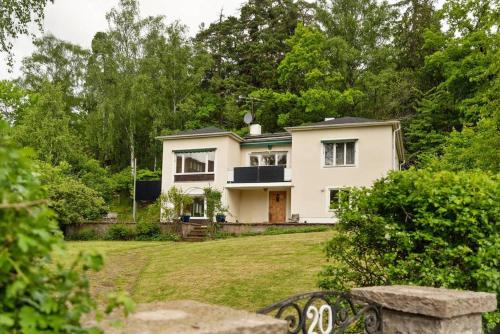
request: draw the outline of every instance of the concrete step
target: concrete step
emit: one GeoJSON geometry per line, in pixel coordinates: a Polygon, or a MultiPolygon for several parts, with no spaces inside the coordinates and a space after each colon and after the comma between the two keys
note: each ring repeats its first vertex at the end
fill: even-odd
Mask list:
{"type": "Polygon", "coordinates": [[[191,237],[191,236],[198,237],[206,237],[207,235],[207,233],[201,232],[191,232],[186,236],[191,237]]]}
{"type": "Polygon", "coordinates": [[[206,238],[204,237],[200,237],[188,236],[183,238],[183,241],[190,242],[202,242],[206,240],[206,238]]]}

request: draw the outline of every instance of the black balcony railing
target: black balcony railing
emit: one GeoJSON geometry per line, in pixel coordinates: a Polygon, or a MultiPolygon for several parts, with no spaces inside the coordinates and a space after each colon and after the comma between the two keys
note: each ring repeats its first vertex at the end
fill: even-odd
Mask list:
{"type": "Polygon", "coordinates": [[[248,183],[281,182],[285,181],[285,166],[253,166],[251,167],[235,167],[233,175],[233,183],[248,183]]]}

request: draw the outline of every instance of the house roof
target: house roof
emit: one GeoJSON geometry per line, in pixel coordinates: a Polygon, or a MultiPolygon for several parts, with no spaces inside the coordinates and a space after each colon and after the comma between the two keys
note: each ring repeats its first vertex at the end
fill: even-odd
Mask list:
{"type": "Polygon", "coordinates": [[[236,140],[240,142],[244,139],[232,132],[215,127],[207,127],[203,128],[197,129],[192,129],[178,132],[174,134],[155,137],[160,140],[168,139],[180,139],[189,138],[208,137],[229,136],[236,140]]]}
{"type": "Polygon", "coordinates": [[[399,121],[391,120],[387,121],[377,120],[359,117],[343,117],[337,118],[328,119],[324,121],[297,126],[284,128],[286,131],[290,132],[294,131],[311,130],[323,128],[352,127],[357,127],[387,125],[392,125],[393,127],[399,123],[399,121]]]}
{"type": "Polygon", "coordinates": [[[353,124],[371,122],[381,122],[383,121],[366,118],[358,117],[341,117],[339,118],[334,118],[319,122],[308,124],[306,125],[332,125],[349,124],[353,124]]]}
{"type": "Polygon", "coordinates": [[[192,129],[178,132],[173,135],[191,135],[202,134],[206,134],[223,133],[228,131],[215,127],[206,127],[204,128],[196,129],[192,129]]]}

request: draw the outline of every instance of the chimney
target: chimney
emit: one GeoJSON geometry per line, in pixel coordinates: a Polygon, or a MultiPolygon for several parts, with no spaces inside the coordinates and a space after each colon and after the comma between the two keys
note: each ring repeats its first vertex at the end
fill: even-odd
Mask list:
{"type": "Polygon", "coordinates": [[[250,130],[250,135],[252,136],[256,136],[261,135],[261,125],[257,124],[252,124],[249,126],[250,130]]]}

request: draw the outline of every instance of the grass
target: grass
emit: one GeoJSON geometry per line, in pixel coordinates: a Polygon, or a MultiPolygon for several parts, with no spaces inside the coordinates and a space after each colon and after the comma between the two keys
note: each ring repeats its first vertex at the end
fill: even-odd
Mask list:
{"type": "Polygon", "coordinates": [[[198,243],[150,242],[113,242],[109,241],[67,242],[69,250],[74,257],[81,250],[96,249],[105,256],[105,266],[102,272],[91,274],[91,284],[93,292],[99,296],[115,289],[127,291],[137,303],[169,300],[188,299],[229,306],[252,311],[297,293],[316,290],[317,275],[326,261],[323,251],[323,244],[336,233],[332,230],[323,232],[244,237],[198,243]]]}
{"type": "Polygon", "coordinates": [[[262,232],[250,232],[238,234],[233,233],[221,232],[217,232],[215,235],[215,239],[226,239],[232,237],[245,237],[249,236],[270,235],[290,234],[299,233],[304,233],[321,232],[326,231],[333,228],[332,227],[320,226],[307,226],[309,227],[291,228],[283,228],[271,227],[266,229],[262,232]]]}

